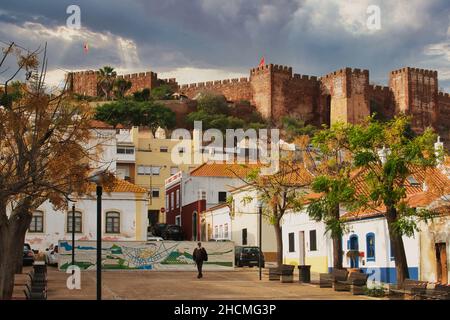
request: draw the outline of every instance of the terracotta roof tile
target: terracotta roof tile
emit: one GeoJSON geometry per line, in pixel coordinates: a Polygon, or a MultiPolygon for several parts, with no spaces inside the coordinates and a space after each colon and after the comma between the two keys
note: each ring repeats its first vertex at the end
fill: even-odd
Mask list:
{"type": "Polygon", "coordinates": [[[255,169],[261,166],[260,164],[229,164],[221,162],[206,162],[201,165],[195,169],[190,172],[190,176],[207,177],[219,177],[236,178],[236,176],[243,177],[250,173],[250,171],[255,169]]]}
{"type": "MultiPolygon", "coordinates": [[[[105,192],[115,192],[134,193],[147,193],[147,189],[138,186],[127,181],[119,179],[116,179],[112,188],[113,189],[105,189],[105,192]]],[[[95,192],[96,188],[96,184],[91,184],[89,187],[89,192],[95,192]]]]}

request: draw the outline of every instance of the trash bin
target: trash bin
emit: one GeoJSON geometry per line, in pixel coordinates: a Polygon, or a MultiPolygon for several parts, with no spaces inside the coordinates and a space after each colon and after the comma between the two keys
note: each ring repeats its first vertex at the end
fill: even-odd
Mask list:
{"type": "Polygon", "coordinates": [[[310,265],[300,265],[298,266],[299,272],[299,282],[302,283],[310,283],[310,265]]]}
{"type": "Polygon", "coordinates": [[[294,266],[292,265],[282,265],[281,270],[281,282],[284,283],[292,283],[293,281],[293,276],[294,266]]]}

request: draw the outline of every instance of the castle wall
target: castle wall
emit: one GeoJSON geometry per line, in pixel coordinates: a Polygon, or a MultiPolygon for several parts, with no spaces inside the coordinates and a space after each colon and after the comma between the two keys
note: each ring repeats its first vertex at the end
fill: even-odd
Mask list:
{"type": "Polygon", "coordinates": [[[437,120],[438,100],[438,85],[437,72],[434,71],[407,67],[398,70],[392,71],[390,75],[389,85],[394,95],[395,103],[395,113],[402,112],[413,116],[412,127],[415,132],[420,133],[428,126],[434,126],[437,120]]]}
{"type": "Polygon", "coordinates": [[[254,104],[263,117],[268,119],[272,118],[272,84],[271,65],[266,65],[251,70],[250,81],[252,96],[251,103],[254,104]]]}
{"type": "Polygon", "coordinates": [[[211,92],[224,95],[228,100],[233,101],[246,100],[251,101],[252,95],[250,84],[248,78],[243,78],[237,79],[230,79],[224,80],[203,82],[190,84],[181,85],[176,88],[181,93],[182,93],[191,98],[195,97],[198,93],[203,92],[211,92]]]}
{"type": "Polygon", "coordinates": [[[449,147],[450,141],[450,124],[449,126],[450,120],[450,94],[446,93],[438,92],[438,98],[439,110],[435,127],[438,134],[440,135],[445,146],[449,147]]]}
{"type": "Polygon", "coordinates": [[[81,95],[90,96],[98,96],[97,83],[97,79],[98,71],[89,70],[87,71],[75,72],[69,74],[69,86],[73,92],[81,95]]]}
{"type": "Polygon", "coordinates": [[[375,111],[377,113],[377,117],[383,119],[389,119],[393,117],[395,112],[392,92],[391,92],[389,87],[383,86],[373,85],[369,85],[368,89],[370,112],[372,115],[375,111]]]}

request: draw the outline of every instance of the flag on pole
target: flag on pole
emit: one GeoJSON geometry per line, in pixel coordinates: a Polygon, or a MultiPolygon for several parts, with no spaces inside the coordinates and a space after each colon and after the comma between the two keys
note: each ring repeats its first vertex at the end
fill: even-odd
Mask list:
{"type": "Polygon", "coordinates": [[[264,55],[261,59],[259,64],[258,67],[264,66],[265,64],[265,60],[264,55]]]}
{"type": "Polygon", "coordinates": [[[83,50],[85,54],[87,54],[89,50],[89,46],[87,42],[85,42],[83,46],[83,50]]]}

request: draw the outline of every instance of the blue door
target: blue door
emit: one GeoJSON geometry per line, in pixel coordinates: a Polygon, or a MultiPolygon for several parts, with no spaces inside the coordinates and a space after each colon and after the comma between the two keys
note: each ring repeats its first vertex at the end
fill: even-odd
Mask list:
{"type": "MultiPolygon", "coordinates": [[[[350,238],[350,245],[349,250],[353,250],[358,251],[359,249],[358,240],[358,236],[356,235],[352,235],[350,238]]],[[[358,268],[359,266],[359,257],[355,257],[350,259],[350,267],[353,268],[358,268]]]]}

